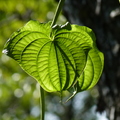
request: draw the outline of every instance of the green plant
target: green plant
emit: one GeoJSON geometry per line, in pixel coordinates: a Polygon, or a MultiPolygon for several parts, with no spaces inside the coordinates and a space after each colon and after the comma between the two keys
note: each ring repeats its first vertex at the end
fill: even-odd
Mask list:
{"type": "Polygon", "coordinates": [[[17,61],[22,68],[26,72],[31,76],[36,79],[39,84],[40,84],[41,98],[42,115],[41,119],[44,120],[44,104],[45,106],[44,99],[44,90],[48,92],[57,92],[55,91],[62,93],[62,91],[67,90],[73,93],[72,94],[72,95],[68,100],[72,97],[77,93],[91,88],[97,83],[101,75],[103,68],[103,64],[104,58],[102,53],[97,49],[96,44],[96,40],[95,36],[93,32],[90,28],[84,26],[72,25],[71,24],[67,22],[66,24],[62,25],[56,25],[56,22],[59,15],[62,7],[65,0],[60,0],[54,18],[52,22],[44,23],[40,23],[37,21],[30,20],[25,26],[21,28],[17,31],[12,34],[10,38],[6,43],[4,47],[3,53],[4,53],[12,58],[17,61]]]}

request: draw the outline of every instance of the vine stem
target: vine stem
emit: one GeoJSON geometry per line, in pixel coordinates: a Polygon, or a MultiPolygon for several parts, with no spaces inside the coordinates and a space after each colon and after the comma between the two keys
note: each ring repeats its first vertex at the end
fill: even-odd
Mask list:
{"type": "Polygon", "coordinates": [[[44,120],[45,112],[45,101],[44,90],[40,85],[40,98],[41,110],[41,119],[39,120],[44,120]]]}
{"type": "MultiPolygon", "coordinates": [[[[40,85],[40,97],[41,111],[41,115],[40,120],[44,120],[45,116],[45,101],[44,90],[40,85]]],[[[55,12],[55,14],[52,21],[51,27],[53,27],[55,25],[60,13],[62,8],[65,1],[66,0],[60,0],[58,4],[57,8],[55,12]]]]}
{"type": "Polygon", "coordinates": [[[55,14],[52,21],[51,27],[53,27],[55,25],[60,13],[62,8],[65,1],[66,0],[60,0],[57,7],[55,14]]]}

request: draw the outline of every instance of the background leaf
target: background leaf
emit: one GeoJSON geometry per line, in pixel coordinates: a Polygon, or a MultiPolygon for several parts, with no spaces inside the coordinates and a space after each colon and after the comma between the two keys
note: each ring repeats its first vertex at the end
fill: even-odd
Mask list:
{"type": "Polygon", "coordinates": [[[102,73],[103,67],[104,65],[103,60],[104,62],[104,57],[102,53],[96,48],[92,49],[91,49],[88,54],[86,66],[83,73],[82,74],[78,80],[79,88],[78,86],[78,91],[81,91],[89,89],[93,87],[98,81],[102,73]]]}

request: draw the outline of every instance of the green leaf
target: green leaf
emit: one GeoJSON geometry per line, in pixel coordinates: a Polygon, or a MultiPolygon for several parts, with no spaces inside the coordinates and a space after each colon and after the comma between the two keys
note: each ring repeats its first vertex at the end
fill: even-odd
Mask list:
{"type": "Polygon", "coordinates": [[[71,31],[63,27],[64,28],[53,28],[53,30],[50,26],[51,23],[49,23],[43,24],[36,21],[30,21],[22,28],[19,31],[15,32],[7,42],[5,47],[4,52],[8,52],[6,54],[16,60],[27,73],[35,78],[45,90],[51,92],[56,91],[60,91],[66,89],[67,89],[74,83],[76,76],[80,74],[84,68],[86,61],[86,57],[85,53],[83,49],[79,47],[81,43],[77,44],[78,40],[76,39],[77,43],[72,39],[76,37],[73,35],[71,35],[71,31]]]}
{"type": "MultiPolygon", "coordinates": [[[[75,25],[71,25],[68,23],[64,24],[66,25],[59,26],[57,25],[52,28],[49,26],[51,26],[51,22],[45,23],[40,23],[37,21],[30,20],[26,25],[16,32],[14,32],[10,38],[6,43],[3,52],[18,62],[23,69],[25,71],[39,82],[39,83],[43,88],[45,90],[49,92],[60,91],[69,89],[77,83],[77,80],[79,81],[80,85],[81,90],[87,89],[91,87],[95,84],[98,79],[100,75],[97,75],[102,71],[101,69],[96,71],[92,70],[91,74],[93,75],[95,72],[95,77],[90,77],[94,80],[87,81],[90,83],[86,84],[86,78],[84,75],[80,76],[83,73],[85,67],[85,74],[87,73],[87,69],[93,69],[91,66],[93,62],[93,65],[96,70],[98,66],[103,65],[103,64],[98,65],[99,61],[101,61],[102,60],[101,54],[97,49],[93,49],[95,48],[95,38],[94,34],[91,29],[90,29],[86,27],[75,25]],[[96,59],[91,59],[95,55],[96,59]],[[98,59],[98,56],[101,57],[101,59],[98,59]],[[79,80],[78,79],[79,77],[81,78],[79,80]],[[98,60],[98,62],[94,62],[98,60]],[[92,54],[95,53],[96,51],[96,54],[92,54]]],[[[89,76],[92,76],[90,75],[86,74],[89,76]]]]}

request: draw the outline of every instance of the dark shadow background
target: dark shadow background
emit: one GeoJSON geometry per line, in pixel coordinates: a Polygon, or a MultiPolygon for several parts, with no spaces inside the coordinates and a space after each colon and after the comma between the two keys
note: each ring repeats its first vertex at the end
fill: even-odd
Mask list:
{"type": "Polygon", "coordinates": [[[120,120],[120,5],[118,0],[66,0],[66,2],[64,8],[64,14],[68,20],[72,23],[82,25],[88,26],[88,27],[92,28],[96,35],[98,48],[104,53],[105,60],[104,71],[100,81],[99,80],[98,86],[99,96],[97,99],[97,108],[96,110],[101,113],[105,110],[109,119],[110,120],[120,120]]]}

